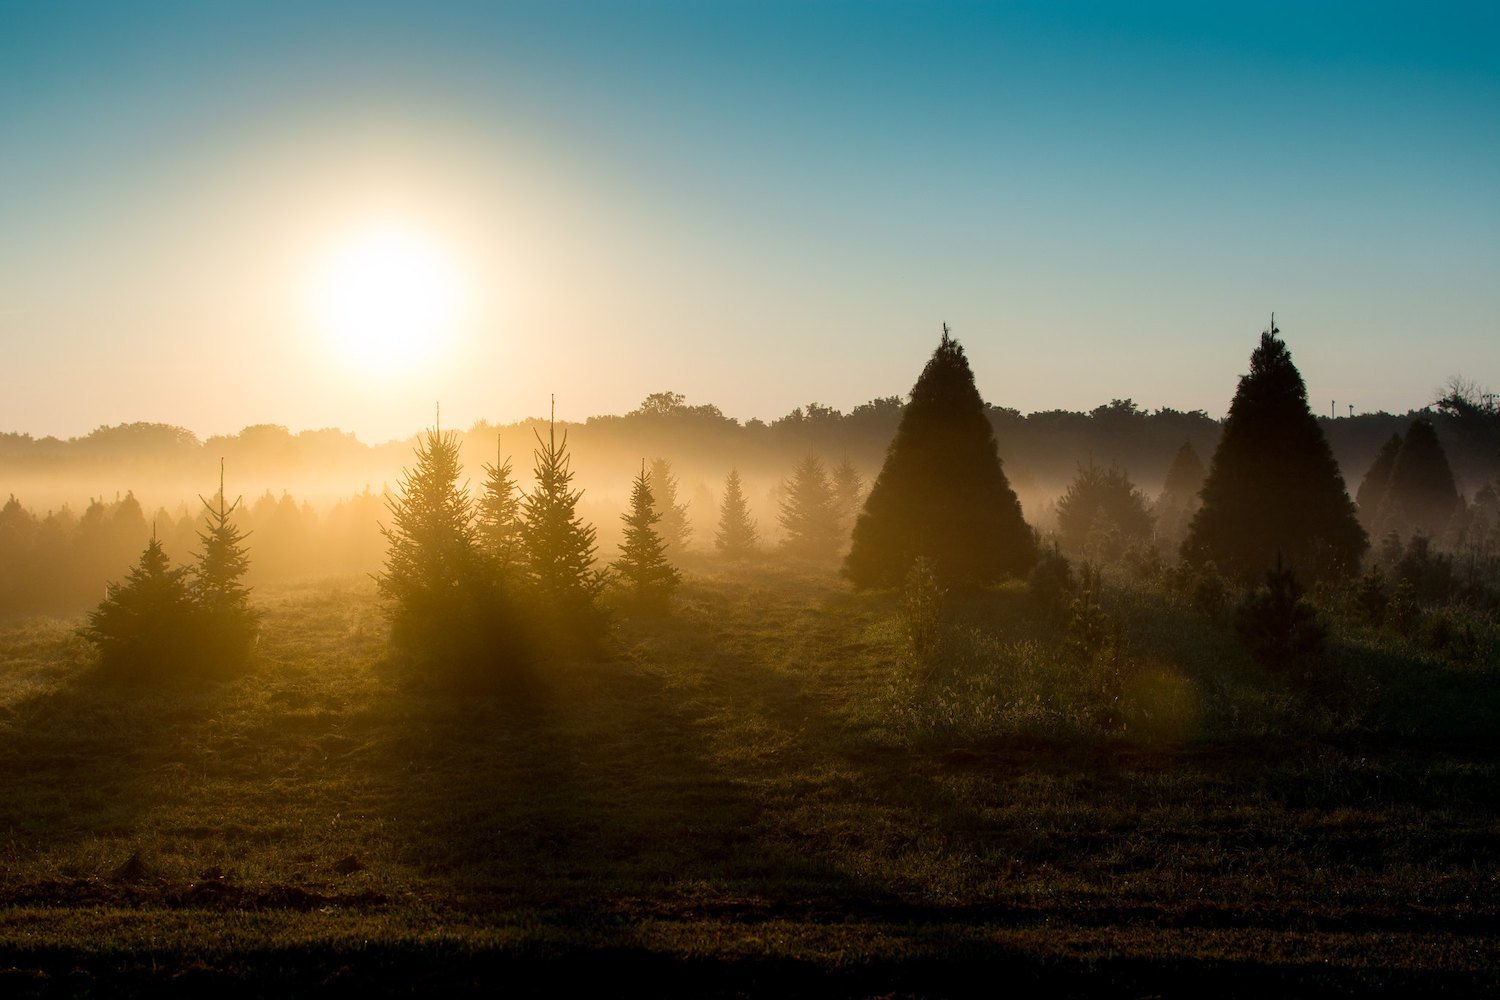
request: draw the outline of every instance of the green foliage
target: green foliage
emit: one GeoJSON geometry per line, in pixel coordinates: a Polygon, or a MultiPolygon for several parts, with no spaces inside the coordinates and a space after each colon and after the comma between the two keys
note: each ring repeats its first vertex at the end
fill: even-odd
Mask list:
{"type": "Polygon", "coordinates": [[[496,463],[483,465],[486,478],[476,507],[478,537],[481,548],[504,580],[514,579],[523,565],[520,525],[521,501],[509,458],[501,460],[499,454],[498,436],[496,463]]]}
{"type": "Polygon", "coordinates": [[[822,462],[814,456],[808,456],[798,463],[790,480],[784,483],[785,494],[778,519],[786,532],[781,545],[787,553],[795,557],[815,561],[833,560],[842,539],[833,491],[822,462]]]}
{"type": "Polygon", "coordinates": [[[1070,607],[1075,594],[1075,582],[1069,561],[1055,545],[1042,550],[1028,576],[1027,585],[1030,595],[1049,613],[1059,612],[1070,607]]]}
{"type": "Polygon", "coordinates": [[[937,579],[932,561],[926,557],[919,556],[912,563],[903,584],[901,609],[903,626],[912,658],[918,665],[928,665],[938,649],[941,640],[943,591],[937,579]]]}
{"type": "Polygon", "coordinates": [[[251,565],[245,544],[246,536],[231,519],[241,500],[225,506],[222,470],[220,488],[213,504],[200,496],[207,518],[207,528],[197,534],[201,549],[194,569],[193,594],[207,647],[212,653],[229,661],[241,659],[248,653],[256,635],[259,613],[249,605],[250,590],[241,582],[251,565]]]}
{"type": "Polygon", "coordinates": [[[546,441],[536,434],[539,447],[534,452],[536,485],[523,502],[522,540],[526,551],[528,574],[535,600],[557,629],[570,631],[585,639],[596,635],[604,623],[596,600],[605,583],[603,575],[594,569],[596,529],[580,519],[575,509],[583,491],[570,489],[573,476],[566,448],[567,433],[559,443],[553,426],[546,441]]]}
{"type": "Polygon", "coordinates": [[[680,573],[666,559],[664,542],[654,526],[663,518],[654,508],[654,498],[644,464],[633,484],[629,512],[621,516],[626,529],[620,547],[620,557],[612,566],[627,586],[632,599],[640,607],[647,610],[662,610],[680,582],[680,573]]]}
{"type": "Polygon", "coordinates": [[[1106,469],[1091,464],[1081,468],[1058,504],[1059,527],[1063,546],[1072,553],[1099,560],[1114,561],[1131,545],[1145,542],[1150,537],[1154,520],[1148,510],[1145,497],[1134,485],[1123,470],[1112,467],[1106,469]]]}
{"type": "Polygon", "coordinates": [[[99,649],[103,666],[109,671],[129,680],[155,680],[181,675],[191,668],[199,647],[197,610],[189,585],[187,568],[174,568],[154,535],[123,582],[108,584],[105,598],[88,617],[88,624],[80,633],[99,649]]]}
{"type": "Polygon", "coordinates": [[[1328,633],[1313,607],[1303,596],[1304,590],[1292,571],[1278,562],[1276,567],[1267,573],[1264,585],[1249,591],[1236,609],[1235,628],[1241,639],[1256,659],[1272,670],[1301,680],[1309,676],[1309,659],[1322,651],[1328,633]]]}
{"type": "Polygon", "coordinates": [[[723,499],[721,503],[719,522],[715,538],[715,547],[725,556],[731,558],[743,558],[755,553],[759,536],[755,521],[751,519],[738,472],[732,469],[726,478],[723,499]]]}
{"type": "Polygon", "coordinates": [[[457,435],[433,428],[417,441],[415,467],[404,472],[398,491],[386,500],[393,523],[380,529],[388,544],[385,571],[376,577],[380,592],[388,601],[392,647],[442,682],[487,682],[529,656],[528,643],[509,595],[501,588],[480,549],[473,502],[460,480],[462,469],[457,435]]]}
{"type": "Polygon", "coordinates": [[[1226,574],[1246,582],[1261,575],[1280,557],[1315,577],[1334,577],[1356,572],[1369,540],[1358,522],[1333,455],[1307,404],[1305,385],[1274,325],[1264,333],[1251,357],[1250,372],[1241,378],[1201,493],[1203,504],[1193,519],[1182,549],[1183,558],[1198,564],[1211,560],[1226,574]]]}
{"type": "Polygon", "coordinates": [[[1356,586],[1352,596],[1353,609],[1358,619],[1374,627],[1378,627],[1384,624],[1390,603],[1390,596],[1387,592],[1385,578],[1378,567],[1374,567],[1361,577],[1356,586]]]}
{"type": "Polygon", "coordinates": [[[657,458],[651,462],[650,477],[656,509],[660,516],[660,522],[657,529],[663,540],[667,552],[675,556],[680,554],[686,547],[693,531],[687,515],[688,504],[678,502],[679,486],[677,478],[673,475],[671,462],[664,458],[657,458]]]}
{"type": "Polygon", "coordinates": [[[950,337],[946,325],[939,345],[916,382],[883,465],[854,528],[851,547],[842,571],[857,587],[897,587],[916,556],[932,557],[938,577],[945,587],[978,587],[1009,576],[1023,576],[1035,561],[1035,537],[1022,518],[1020,504],[1003,471],[993,430],[961,345],[950,337]]]}
{"type": "Polygon", "coordinates": [[[1155,537],[1164,550],[1174,553],[1178,551],[1186,535],[1193,516],[1201,505],[1199,494],[1206,476],[1206,470],[1196,450],[1191,443],[1185,441],[1178,450],[1168,470],[1162,491],[1152,509],[1155,520],[1155,537]]]}

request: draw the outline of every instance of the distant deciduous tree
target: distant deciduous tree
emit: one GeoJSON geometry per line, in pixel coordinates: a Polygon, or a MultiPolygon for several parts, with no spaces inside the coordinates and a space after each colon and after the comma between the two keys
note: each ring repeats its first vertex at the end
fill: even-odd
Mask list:
{"type": "Polygon", "coordinates": [[[1250,372],[1240,379],[1202,494],[1203,504],[1192,522],[1181,553],[1191,563],[1212,562],[1221,570],[1249,582],[1268,571],[1281,555],[1289,565],[1323,577],[1356,573],[1368,542],[1329,446],[1307,405],[1306,388],[1275,325],[1263,333],[1250,361],[1250,372]]]}
{"type": "Polygon", "coordinates": [[[962,348],[945,327],[939,345],[914,386],[883,465],[854,527],[851,549],[842,571],[856,586],[900,586],[915,558],[927,555],[939,585],[946,588],[983,585],[1007,576],[1025,575],[1036,557],[1035,537],[1021,516],[1020,504],[1003,471],[993,430],[962,348]]]}
{"type": "Polygon", "coordinates": [[[646,610],[662,610],[680,582],[680,574],[665,558],[665,544],[655,527],[662,517],[655,509],[653,496],[644,462],[633,484],[629,511],[621,516],[626,529],[620,547],[620,557],[613,565],[637,605],[646,610]]]}
{"type": "Polygon", "coordinates": [[[738,470],[731,470],[726,479],[715,543],[717,549],[726,556],[732,558],[743,558],[755,552],[758,539],[756,523],[750,516],[738,470]]]}
{"type": "Polygon", "coordinates": [[[781,546],[791,555],[812,560],[833,559],[842,539],[832,488],[822,462],[814,456],[808,456],[798,463],[790,480],[783,484],[784,494],[778,519],[786,532],[781,546]]]}

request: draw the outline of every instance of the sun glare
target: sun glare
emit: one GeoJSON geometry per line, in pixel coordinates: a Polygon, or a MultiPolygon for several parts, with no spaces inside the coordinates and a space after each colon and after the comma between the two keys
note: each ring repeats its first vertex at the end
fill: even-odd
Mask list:
{"type": "Polygon", "coordinates": [[[338,360],[362,374],[387,377],[422,368],[443,360],[451,347],[463,310],[464,291],[458,267],[440,244],[419,231],[395,224],[384,223],[359,229],[334,245],[320,264],[313,286],[313,312],[319,331],[338,360]]]}

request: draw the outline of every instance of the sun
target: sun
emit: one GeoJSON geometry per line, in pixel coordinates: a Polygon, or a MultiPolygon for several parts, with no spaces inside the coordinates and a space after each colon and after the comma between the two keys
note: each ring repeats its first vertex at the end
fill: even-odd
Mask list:
{"type": "Polygon", "coordinates": [[[316,267],[311,296],[314,321],[332,354],[343,364],[363,375],[388,377],[424,369],[447,358],[464,311],[465,291],[459,268],[440,241],[412,226],[385,221],[357,227],[333,243],[316,267]]]}

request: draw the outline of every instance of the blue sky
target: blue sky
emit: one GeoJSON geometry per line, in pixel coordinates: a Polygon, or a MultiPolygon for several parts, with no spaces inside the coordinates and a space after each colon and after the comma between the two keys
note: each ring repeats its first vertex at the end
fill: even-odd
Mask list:
{"type": "Polygon", "coordinates": [[[1221,414],[1273,308],[1319,409],[1420,407],[1450,374],[1500,383],[1500,9],[1490,4],[1140,4],[796,3],[298,4],[0,3],[0,331],[12,360],[0,373],[0,429],[67,435],[126,420],[159,420],[214,434],[257,422],[344,427],[376,441],[421,427],[437,397],[457,423],[541,413],[553,391],[565,416],[628,410],[649,392],[671,389],[740,417],[775,417],[810,399],[843,408],[908,389],[946,320],[967,348],[985,398],[1021,409],[1087,409],[1114,397],[1221,414]],[[319,340],[294,303],[316,249],[369,214],[395,212],[442,244],[477,292],[468,324],[397,378],[371,375],[319,340]]]}

